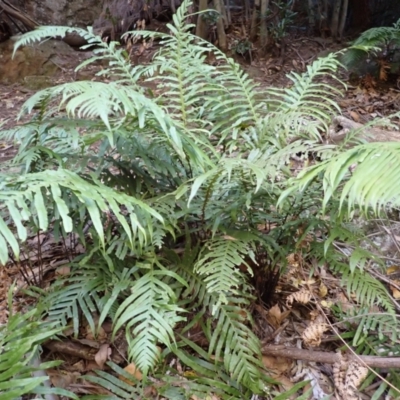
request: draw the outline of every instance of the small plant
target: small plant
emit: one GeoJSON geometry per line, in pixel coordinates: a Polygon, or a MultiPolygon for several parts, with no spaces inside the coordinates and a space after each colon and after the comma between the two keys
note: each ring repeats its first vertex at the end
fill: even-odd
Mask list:
{"type": "Polygon", "coordinates": [[[382,80],[386,80],[388,72],[398,74],[400,73],[400,55],[399,51],[400,39],[400,19],[391,27],[382,27],[372,28],[362,33],[343,54],[342,59],[343,62],[351,72],[356,73],[360,76],[370,75],[382,80]]]}

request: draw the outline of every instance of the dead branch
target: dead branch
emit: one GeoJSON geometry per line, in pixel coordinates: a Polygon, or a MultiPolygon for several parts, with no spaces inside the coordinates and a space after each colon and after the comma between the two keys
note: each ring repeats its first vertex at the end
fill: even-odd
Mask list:
{"type": "Polygon", "coordinates": [[[17,19],[22,22],[25,27],[29,30],[34,30],[37,26],[38,28],[39,24],[27,15],[17,8],[11,4],[4,0],[0,0],[0,11],[2,8],[6,14],[17,19]]]}
{"type": "Polygon", "coordinates": [[[328,142],[332,143],[337,144],[343,141],[350,131],[360,130],[360,133],[358,137],[363,139],[369,142],[388,142],[392,141],[399,142],[400,140],[400,132],[398,131],[380,129],[380,128],[364,126],[364,125],[353,121],[345,117],[341,116],[334,117],[334,119],[328,131],[328,142]]]}
{"type": "MultiPolygon", "coordinates": [[[[340,361],[338,353],[308,350],[276,345],[269,346],[262,347],[262,355],[278,356],[296,360],[302,360],[322,363],[333,364],[340,361]]],[[[381,368],[400,368],[400,357],[365,356],[361,355],[357,357],[349,353],[348,356],[350,360],[358,360],[358,357],[370,367],[381,368]]]]}
{"type": "MultiPolygon", "coordinates": [[[[44,347],[53,352],[64,354],[74,357],[90,361],[95,361],[95,356],[98,351],[98,349],[87,346],[80,343],[79,342],[51,340],[43,343],[43,347],[44,347]]],[[[125,360],[116,352],[113,352],[111,358],[113,362],[120,363],[125,360]]]]}

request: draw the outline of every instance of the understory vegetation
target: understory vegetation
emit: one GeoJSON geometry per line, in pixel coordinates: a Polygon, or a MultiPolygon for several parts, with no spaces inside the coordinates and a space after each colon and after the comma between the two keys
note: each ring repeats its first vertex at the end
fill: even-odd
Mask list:
{"type": "MultiPolygon", "coordinates": [[[[252,304],[272,301],[276,279],[285,273],[290,254],[300,254],[304,263],[325,267],[342,277],[342,285],[359,304],[358,310],[333,310],[341,321],[349,317],[358,325],[349,325],[345,340],[360,354],[385,354],[396,349],[400,327],[394,305],[385,287],[365,270],[367,263],[375,262],[379,266],[380,260],[362,246],[365,237],[357,219],[384,214],[390,208],[400,205],[399,169],[390,165],[400,165],[400,145],[391,143],[357,143],[357,135],[351,136],[352,147],[324,145],[321,136],[340,109],[335,100],[346,87],[334,76],[340,65],[335,54],[316,60],[303,75],[291,73],[291,88],[260,90],[235,62],[207,42],[195,37],[186,21],[189,2],[185,1],[169,25],[170,35],[140,31],[140,35],[160,40],[161,47],[150,65],[131,66],[125,52],[114,42],[106,44],[89,30],[59,27],[42,27],[21,37],[15,47],[76,31],[88,41],[96,56],[80,66],[106,59],[110,65],[98,74],[98,80],[67,83],[37,92],[24,105],[20,114],[33,113],[30,122],[0,133],[2,138],[19,143],[18,155],[0,173],[0,264],[17,263],[28,239],[49,231],[70,257],[70,271],[44,290],[39,281],[29,289],[29,295],[36,299],[35,307],[25,313],[10,314],[8,324],[1,328],[0,383],[1,399],[13,399],[28,393],[57,393],[77,398],[73,393],[43,385],[46,376],[30,374],[49,365],[35,365],[41,343],[72,326],[75,337],[84,323],[97,333],[105,321],[112,321],[114,338],[122,331],[128,342],[128,357],[145,376],[157,377],[156,392],[166,399],[204,399],[213,394],[222,399],[249,399],[254,393],[273,399],[273,383],[261,361],[261,343],[252,330],[252,304]],[[299,155],[313,164],[295,176],[290,159],[299,155]],[[182,377],[169,361],[173,358],[193,373],[182,377]],[[207,65],[206,56],[213,51],[219,65],[207,65]],[[197,343],[192,330],[206,338],[207,345],[197,343]],[[369,314],[368,309],[377,306],[384,312],[369,314]],[[337,243],[345,243],[350,253],[343,252],[337,243]],[[78,243],[85,251],[76,252],[78,243]]],[[[119,399],[152,398],[146,391],[146,378],[132,386],[119,378],[136,380],[110,361],[111,370],[83,378],[106,387],[113,395],[81,397],[119,399]]],[[[399,387],[399,373],[391,372],[390,381],[399,387]]],[[[12,291],[9,300],[12,311],[12,291]]]]}

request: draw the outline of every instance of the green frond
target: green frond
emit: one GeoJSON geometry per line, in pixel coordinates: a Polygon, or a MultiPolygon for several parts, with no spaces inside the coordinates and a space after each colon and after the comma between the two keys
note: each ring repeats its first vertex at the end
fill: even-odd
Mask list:
{"type": "MultiPolygon", "coordinates": [[[[395,343],[398,339],[398,334],[400,327],[400,321],[398,317],[395,313],[374,313],[369,310],[371,309],[361,309],[355,317],[350,316],[349,321],[358,326],[353,338],[353,346],[359,346],[364,341],[370,342],[372,337],[375,336],[375,340],[378,342],[376,348],[382,343],[387,343],[388,339],[395,343]]],[[[342,319],[346,321],[346,316],[342,319]]]]}
{"type": "Polygon", "coordinates": [[[115,374],[118,374],[119,378],[105,371],[97,370],[95,371],[96,375],[87,375],[82,377],[83,381],[91,382],[104,388],[111,394],[107,395],[90,395],[82,396],[81,399],[88,400],[128,400],[138,398],[140,398],[143,391],[142,385],[130,374],[113,362],[107,362],[107,364],[115,374]],[[124,378],[124,382],[119,376],[124,378]]]}
{"type": "Polygon", "coordinates": [[[330,199],[340,192],[340,207],[347,206],[349,212],[354,208],[359,207],[365,210],[372,208],[376,213],[388,206],[397,208],[400,204],[400,186],[392,183],[400,180],[400,170],[392,167],[400,163],[400,144],[395,142],[386,142],[384,143],[369,143],[356,146],[308,169],[301,172],[298,177],[292,180],[292,186],[281,195],[280,203],[288,194],[299,190],[303,190],[315,179],[322,176],[323,180],[324,198],[323,205],[326,206],[330,199]]]}
{"type": "Polygon", "coordinates": [[[244,266],[251,275],[253,271],[245,259],[251,252],[249,244],[231,237],[213,238],[206,243],[200,252],[199,257],[194,267],[194,271],[203,277],[208,293],[218,295],[218,302],[213,311],[215,313],[220,304],[226,304],[228,300],[227,296],[234,294],[239,294],[241,286],[244,280],[243,275],[239,267],[244,266]]]}
{"type": "Polygon", "coordinates": [[[347,263],[339,262],[335,263],[331,263],[330,267],[335,271],[339,272],[341,276],[341,283],[346,289],[349,296],[354,296],[357,302],[362,306],[367,306],[371,307],[378,304],[394,315],[395,311],[392,301],[384,285],[371,275],[357,268],[351,271],[347,263]]]}
{"type": "Polygon", "coordinates": [[[400,30],[397,24],[392,27],[375,27],[365,31],[354,41],[353,45],[357,46],[358,45],[362,45],[371,47],[376,46],[374,47],[379,47],[392,41],[400,41],[400,30]]]}
{"type": "MultiPolygon", "coordinates": [[[[34,218],[37,228],[46,231],[49,227],[49,209],[53,210],[52,217],[62,221],[65,233],[73,231],[73,223],[70,215],[73,209],[69,208],[71,193],[75,196],[77,203],[84,207],[84,212],[88,214],[104,248],[105,245],[104,238],[104,232],[101,213],[108,211],[114,215],[123,228],[131,243],[137,237],[140,243],[146,243],[149,238],[150,231],[144,228],[152,217],[163,223],[163,217],[145,203],[133,197],[112,190],[99,182],[90,183],[70,171],[60,169],[56,171],[50,170],[34,174],[30,174],[0,182],[0,200],[5,208],[10,214],[17,229],[18,236],[21,241],[25,241],[27,237],[27,230],[23,222],[34,218]],[[121,212],[123,207],[127,212],[129,219],[121,212]]],[[[6,263],[8,259],[7,242],[17,258],[19,254],[19,245],[13,233],[0,216],[0,226],[1,230],[0,239],[0,261],[6,263]]]]}
{"type": "MultiPolygon", "coordinates": [[[[32,376],[35,372],[59,365],[59,362],[53,362],[41,364],[37,362],[40,344],[61,332],[61,329],[56,327],[52,322],[37,322],[34,318],[38,316],[38,309],[33,309],[23,314],[13,314],[11,307],[7,323],[0,327],[0,346],[2,350],[0,356],[0,388],[1,398],[5,400],[13,400],[25,394],[43,392],[42,384],[49,378],[46,376],[32,376]]],[[[62,394],[72,398],[76,399],[79,398],[70,392],[62,391],[62,394]]],[[[10,307],[13,286],[8,294],[10,307]]],[[[52,389],[51,393],[57,394],[58,389],[52,389]]]]}
{"type": "Polygon", "coordinates": [[[115,320],[114,335],[125,323],[125,328],[129,347],[128,352],[130,360],[134,360],[135,363],[145,375],[154,367],[159,360],[160,356],[157,343],[161,343],[169,347],[174,340],[174,336],[173,329],[177,322],[184,320],[179,314],[185,311],[176,304],[175,294],[171,286],[158,279],[164,275],[166,271],[159,270],[149,272],[134,282],[131,289],[132,294],[122,303],[115,316],[115,320]]]}
{"type": "Polygon", "coordinates": [[[341,84],[345,89],[345,85],[334,76],[340,64],[336,53],[332,53],[328,56],[317,60],[307,67],[307,72],[301,75],[293,72],[287,76],[293,83],[292,87],[284,89],[271,89],[267,92],[276,99],[269,101],[275,112],[284,114],[290,112],[302,113],[305,119],[312,115],[314,119],[320,123],[326,129],[334,114],[341,111],[334,98],[344,93],[332,84],[326,83],[318,79],[329,76],[335,81],[341,84]]]}
{"type": "Polygon", "coordinates": [[[73,263],[70,265],[71,269],[71,273],[66,277],[57,280],[52,286],[50,293],[41,295],[41,303],[47,311],[48,320],[59,324],[63,327],[67,326],[71,320],[74,330],[75,337],[79,332],[81,317],[84,317],[94,334],[97,330],[96,324],[93,318],[93,313],[98,313],[100,316],[97,325],[100,326],[107,316],[114,317],[118,303],[119,296],[130,287],[132,280],[132,274],[136,272],[137,268],[119,270],[115,269],[111,272],[109,266],[104,263],[91,264],[87,259],[91,256],[86,256],[77,264],[73,263]]]}
{"type": "Polygon", "coordinates": [[[247,300],[238,298],[228,297],[228,304],[222,305],[214,316],[215,328],[209,324],[209,331],[210,337],[209,354],[215,354],[216,360],[223,360],[225,368],[233,379],[239,382],[244,382],[248,388],[252,388],[257,392],[259,389],[262,364],[257,354],[260,354],[260,342],[248,325],[249,319],[249,314],[243,307],[247,300]]]}

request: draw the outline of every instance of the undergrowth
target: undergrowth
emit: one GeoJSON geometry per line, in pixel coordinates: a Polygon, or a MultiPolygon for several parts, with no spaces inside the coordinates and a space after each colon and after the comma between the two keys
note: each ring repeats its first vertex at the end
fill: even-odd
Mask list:
{"type": "MultiPolygon", "coordinates": [[[[390,316],[396,313],[384,286],[362,270],[371,254],[347,258],[332,243],[342,238],[355,249],[361,249],[362,233],[351,228],[350,213],[360,209],[366,216],[394,197],[375,198],[364,186],[347,188],[346,162],[336,166],[331,160],[354,160],[358,155],[337,147],[320,145],[321,135],[339,109],[335,99],[341,90],[323,80],[327,76],[334,78],[339,64],[334,54],[316,61],[301,75],[291,73],[291,88],[261,91],[233,60],[208,43],[194,36],[186,20],[189,1],[185,1],[168,27],[170,35],[140,31],[140,35],[160,40],[160,48],[150,65],[131,66],[125,52],[115,42],[105,43],[90,30],[45,26],[21,36],[15,47],[76,31],[88,41],[87,48],[95,45],[94,56],[79,67],[107,58],[110,66],[97,74],[99,80],[67,83],[37,92],[24,105],[20,114],[36,111],[30,122],[1,133],[1,138],[19,142],[19,152],[0,176],[0,262],[5,266],[11,253],[14,261],[20,259],[21,245],[31,236],[48,231],[71,251],[70,273],[57,279],[49,289],[32,288],[29,293],[38,298],[38,312],[19,317],[38,321],[36,326],[27,325],[36,345],[70,324],[76,337],[84,323],[97,333],[105,321],[112,321],[114,337],[123,329],[128,345],[128,357],[144,375],[158,378],[152,388],[161,396],[168,399],[205,398],[213,394],[223,399],[243,399],[255,394],[270,396],[272,384],[261,362],[261,345],[252,329],[251,306],[255,301],[269,301],[273,292],[272,277],[285,273],[288,255],[300,250],[305,260],[326,265],[344,278],[342,283],[364,308],[379,304],[390,316]],[[317,155],[323,161],[295,178],[289,166],[292,154],[317,155]],[[207,339],[207,346],[201,345],[190,334],[195,328],[207,339]],[[215,52],[218,67],[205,63],[208,52],[215,52]],[[193,373],[181,376],[173,359],[193,373]],[[55,329],[42,335],[41,319],[55,329]],[[306,235],[313,237],[308,248],[300,246],[306,235]],[[73,255],[78,242],[85,253],[73,255]],[[157,86],[157,90],[147,90],[148,81],[157,86]],[[108,83],[100,81],[104,75],[110,78],[108,83]]],[[[151,398],[144,383],[129,384],[115,376],[135,380],[114,363],[109,364],[115,375],[103,371],[84,378],[108,388],[110,396],[87,396],[82,398],[151,398]]],[[[363,311],[356,337],[369,339],[371,322],[363,311]]],[[[400,329],[396,318],[382,318],[381,333],[400,329]]],[[[22,366],[6,379],[16,383],[25,372],[22,366]]],[[[43,379],[34,380],[38,392],[43,379]]],[[[14,335],[6,326],[3,335],[14,335]]],[[[25,385],[27,394],[33,387],[25,385]]],[[[24,347],[21,354],[32,350],[24,347]]]]}

